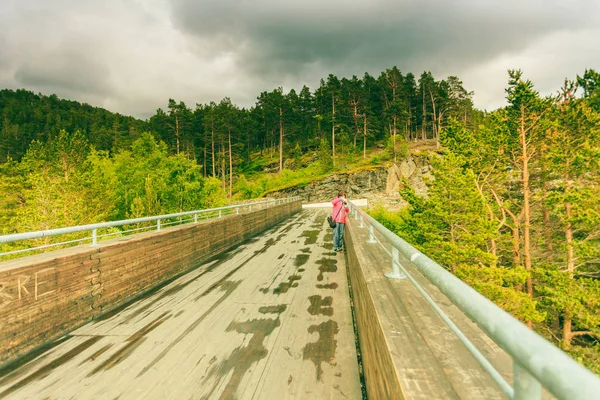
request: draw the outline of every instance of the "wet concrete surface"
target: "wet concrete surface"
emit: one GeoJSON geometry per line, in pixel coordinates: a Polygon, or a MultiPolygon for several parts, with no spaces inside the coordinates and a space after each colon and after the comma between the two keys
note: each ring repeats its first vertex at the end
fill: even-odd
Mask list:
{"type": "Polygon", "coordinates": [[[233,250],[222,254],[188,273],[105,316],[78,329],[22,359],[20,363],[0,371],[0,399],[116,399],[362,399],[349,299],[344,255],[331,252],[331,231],[325,223],[327,210],[306,210],[233,250]]]}

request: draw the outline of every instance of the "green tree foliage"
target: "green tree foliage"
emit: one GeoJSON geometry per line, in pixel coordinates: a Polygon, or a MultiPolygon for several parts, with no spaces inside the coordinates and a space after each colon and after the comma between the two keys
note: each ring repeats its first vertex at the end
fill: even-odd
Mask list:
{"type": "Polygon", "coordinates": [[[14,91],[6,89],[0,91],[0,162],[5,162],[9,157],[18,161],[23,157],[29,145],[34,139],[43,143],[59,134],[62,129],[68,132],[79,131],[96,149],[113,151],[129,145],[136,139],[139,132],[149,129],[147,123],[133,118],[110,112],[104,109],[73,101],[59,99],[56,95],[46,96],[21,89],[14,91]]]}
{"type": "Polygon", "coordinates": [[[317,156],[320,164],[323,171],[330,171],[333,167],[333,163],[331,153],[331,147],[327,140],[323,139],[320,142],[317,156]]]}
{"type": "MultiPolygon", "coordinates": [[[[0,182],[0,191],[5,194],[0,197],[3,206],[8,212],[2,214],[3,234],[48,229],[144,216],[155,215],[220,206],[226,203],[225,194],[218,180],[212,178],[204,179],[200,166],[182,155],[168,155],[167,146],[164,142],[157,142],[151,134],[145,132],[132,145],[130,150],[122,150],[113,155],[106,151],[96,151],[80,131],[70,134],[62,130],[58,136],[45,143],[33,142],[20,163],[13,161],[1,165],[3,178],[0,182]]],[[[29,244],[19,243],[15,245],[3,245],[2,251],[29,244]]],[[[79,238],[82,234],[73,234],[71,238],[79,238]]],[[[48,243],[47,238],[40,243],[48,243]]]]}
{"type": "MultiPolygon", "coordinates": [[[[475,128],[461,117],[460,101],[449,107],[439,92],[437,100],[447,117],[440,130],[440,140],[445,150],[441,160],[432,160],[434,178],[427,198],[420,198],[406,189],[402,194],[411,206],[396,215],[377,210],[376,216],[482,293],[550,339],[561,345],[578,359],[596,372],[600,372],[600,283],[600,185],[600,116],[596,102],[599,74],[588,69],[576,82],[567,81],[557,97],[540,97],[531,81],[524,79],[521,71],[510,71],[507,92],[508,106],[483,116],[475,128]]],[[[420,81],[422,95],[433,85],[425,74],[420,81]]],[[[452,79],[447,79],[449,98],[461,98],[452,87],[452,79]]],[[[432,111],[426,104],[425,115],[432,111]]]]}

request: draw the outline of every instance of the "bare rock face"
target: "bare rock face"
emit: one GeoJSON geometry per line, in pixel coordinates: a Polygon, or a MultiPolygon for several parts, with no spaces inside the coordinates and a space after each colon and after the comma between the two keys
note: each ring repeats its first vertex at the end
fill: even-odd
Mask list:
{"type": "Polygon", "coordinates": [[[361,171],[354,173],[345,173],[333,174],[320,181],[314,181],[303,187],[293,187],[269,194],[270,197],[278,198],[298,195],[302,197],[309,203],[330,201],[335,197],[339,190],[344,190],[350,199],[355,198],[367,198],[372,203],[379,203],[384,205],[388,208],[394,208],[401,207],[406,204],[400,195],[399,191],[406,182],[419,195],[426,196],[427,192],[426,180],[431,176],[429,162],[425,159],[409,156],[399,163],[392,165],[388,168],[382,167],[375,169],[361,171]]]}
{"type": "Polygon", "coordinates": [[[412,157],[410,157],[401,161],[399,167],[401,174],[402,178],[406,179],[407,180],[414,175],[418,168],[417,165],[412,157]]]}
{"type": "Polygon", "coordinates": [[[403,175],[401,169],[395,164],[394,164],[388,168],[387,173],[386,195],[394,197],[400,197],[399,191],[401,187],[402,183],[402,179],[403,175]]]}

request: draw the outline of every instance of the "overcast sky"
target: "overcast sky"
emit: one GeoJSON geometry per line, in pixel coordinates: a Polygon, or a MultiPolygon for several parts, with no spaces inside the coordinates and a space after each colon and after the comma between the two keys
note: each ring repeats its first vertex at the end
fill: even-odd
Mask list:
{"type": "Polygon", "coordinates": [[[229,96],[238,105],[251,106],[259,92],[279,87],[300,89],[304,83],[314,90],[321,78],[333,73],[340,77],[362,76],[365,71],[375,75],[395,64],[401,71],[419,74],[424,70],[432,71],[437,80],[454,74],[462,79],[467,89],[475,91],[475,106],[490,110],[504,105],[507,68],[521,68],[543,94],[555,92],[566,77],[573,78],[588,68],[600,69],[600,0],[217,0],[0,0],[0,88],[22,88],[85,102],[121,113],[147,118],[159,107],[165,108],[169,98],[185,101],[188,107],[229,96]]]}

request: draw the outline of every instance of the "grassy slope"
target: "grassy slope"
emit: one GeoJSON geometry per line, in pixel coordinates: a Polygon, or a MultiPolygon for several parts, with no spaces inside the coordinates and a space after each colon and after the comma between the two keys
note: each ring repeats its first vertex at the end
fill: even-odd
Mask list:
{"type": "Polygon", "coordinates": [[[383,148],[372,148],[367,151],[366,158],[362,158],[362,153],[355,156],[347,156],[336,160],[336,167],[331,169],[325,169],[312,151],[302,156],[300,168],[285,168],[283,172],[264,172],[268,171],[277,170],[279,160],[276,153],[271,158],[267,155],[260,156],[260,153],[253,154],[250,162],[243,167],[243,178],[238,179],[234,192],[234,197],[239,199],[265,196],[271,193],[294,187],[303,187],[315,181],[323,180],[332,174],[345,173],[355,173],[360,171],[379,168],[390,164],[390,157],[383,148]]]}

